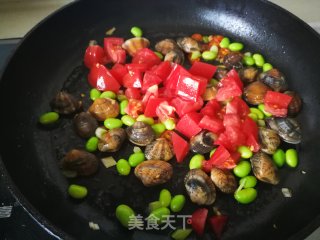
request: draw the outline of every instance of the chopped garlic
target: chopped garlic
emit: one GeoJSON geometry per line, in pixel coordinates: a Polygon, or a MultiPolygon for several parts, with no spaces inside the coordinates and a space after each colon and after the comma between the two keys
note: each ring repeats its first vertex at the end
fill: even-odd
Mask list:
{"type": "Polygon", "coordinates": [[[302,170],[301,172],[302,174],[306,174],[306,171],[302,170]]]}
{"type": "Polygon", "coordinates": [[[142,152],[141,148],[137,146],[134,146],[133,151],[135,153],[142,152]]]}
{"type": "Polygon", "coordinates": [[[99,225],[95,223],[90,221],[89,223],[89,227],[93,230],[100,230],[100,229],[99,225]]]}
{"type": "Polygon", "coordinates": [[[117,28],[113,27],[112,28],[107,30],[106,33],[106,35],[112,35],[116,29],[117,28]]]}
{"type": "Polygon", "coordinates": [[[292,197],[292,191],[290,189],[286,188],[282,188],[281,190],[284,196],[284,197],[288,198],[292,197]]]}
{"type": "Polygon", "coordinates": [[[113,157],[111,156],[103,158],[101,160],[104,166],[107,168],[111,167],[116,165],[117,163],[113,157]]]}

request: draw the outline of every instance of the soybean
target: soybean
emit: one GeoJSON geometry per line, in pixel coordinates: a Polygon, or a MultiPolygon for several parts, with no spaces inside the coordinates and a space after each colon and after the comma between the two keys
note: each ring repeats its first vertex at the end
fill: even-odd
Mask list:
{"type": "Polygon", "coordinates": [[[121,115],[125,115],[126,114],[125,110],[128,104],[128,100],[126,99],[124,100],[122,100],[119,105],[120,105],[120,113],[121,115]]]}
{"type": "Polygon", "coordinates": [[[94,88],[90,90],[90,99],[94,101],[96,99],[100,97],[101,93],[98,89],[96,89],[94,88]]]}
{"type": "Polygon", "coordinates": [[[68,194],[73,198],[78,199],[82,199],[86,197],[88,193],[88,191],[86,187],[79,185],[73,184],[68,187],[68,194]]]}
{"type": "Polygon", "coordinates": [[[273,69],[273,66],[269,63],[264,63],[262,68],[263,70],[263,72],[269,71],[269,70],[273,69]]]}
{"type": "Polygon", "coordinates": [[[162,207],[168,207],[170,205],[172,196],[171,195],[170,191],[166,189],[162,189],[159,196],[159,200],[161,204],[162,207]]]}
{"type": "Polygon", "coordinates": [[[250,110],[250,112],[256,114],[258,119],[262,120],[263,118],[264,120],[264,115],[262,111],[257,108],[251,107],[250,110]]]}
{"type": "Polygon", "coordinates": [[[164,57],[160,52],[155,51],[154,52],[162,61],[164,57]]]}
{"type": "Polygon", "coordinates": [[[239,184],[239,185],[243,185],[243,188],[252,188],[256,186],[257,182],[257,180],[255,176],[249,175],[251,176],[247,176],[240,179],[239,184]]]}
{"type": "Polygon", "coordinates": [[[250,165],[249,161],[247,161],[243,160],[245,161],[240,161],[237,166],[233,169],[233,171],[236,176],[241,178],[246,176],[250,173],[251,169],[251,165],[250,165]]]}
{"type": "Polygon", "coordinates": [[[256,189],[252,188],[244,188],[246,189],[242,189],[235,192],[234,196],[236,200],[240,203],[244,204],[248,204],[252,202],[256,199],[257,195],[257,193],[256,189]]]}
{"type": "Polygon", "coordinates": [[[286,156],[285,152],[281,149],[277,149],[273,155],[272,154],[272,158],[277,167],[282,167],[284,164],[286,160],[286,156]]]}
{"type": "Polygon", "coordinates": [[[243,59],[244,64],[248,66],[251,66],[255,64],[255,60],[250,56],[244,56],[243,59]]]}
{"type": "Polygon", "coordinates": [[[129,157],[128,161],[131,167],[135,167],[139,164],[145,160],[145,156],[143,152],[138,152],[131,154],[129,157]]]}
{"type": "Polygon", "coordinates": [[[202,165],[202,163],[205,159],[205,157],[203,155],[199,154],[195,154],[190,160],[189,167],[190,171],[192,169],[201,169],[202,165]]]}
{"type": "Polygon", "coordinates": [[[172,199],[170,204],[170,208],[172,212],[180,212],[183,208],[185,204],[186,198],[185,200],[185,196],[180,194],[181,195],[175,195],[172,199]]]}
{"type": "Polygon", "coordinates": [[[42,114],[39,119],[39,122],[44,125],[49,125],[54,123],[58,121],[59,119],[59,114],[55,112],[48,112],[43,114],[42,114]]]}
{"type": "Polygon", "coordinates": [[[165,125],[165,126],[167,130],[173,130],[175,127],[175,121],[172,119],[170,118],[166,120],[162,123],[165,125]]]}
{"type": "Polygon", "coordinates": [[[263,66],[265,62],[264,58],[261,54],[255,53],[256,54],[252,54],[254,55],[252,56],[255,61],[256,66],[260,67],[264,67],[263,66]]]}
{"type": "Polygon", "coordinates": [[[166,220],[167,218],[166,216],[170,215],[170,210],[166,207],[161,207],[156,209],[150,213],[149,218],[152,216],[153,217],[158,219],[157,222],[160,223],[166,220]]]}
{"type": "Polygon", "coordinates": [[[143,33],[142,29],[136,26],[132,27],[130,32],[131,32],[133,36],[138,37],[142,37],[143,33]]]}
{"type": "Polygon", "coordinates": [[[228,48],[230,48],[228,49],[234,52],[239,51],[240,51],[242,50],[244,46],[243,44],[238,42],[233,42],[235,43],[231,43],[228,48]]]}
{"type": "Polygon", "coordinates": [[[239,146],[238,148],[238,152],[239,152],[242,158],[247,159],[251,158],[253,154],[249,147],[245,146],[239,146]]]}
{"type": "Polygon", "coordinates": [[[265,111],[265,105],[263,104],[259,104],[258,107],[259,110],[263,112],[266,117],[270,117],[273,115],[265,111]]]}
{"type": "Polygon", "coordinates": [[[93,152],[97,150],[98,146],[99,139],[97,137],[93,136],[94,137],[89,138],[86,143],[85,147],[88,152],[93,152]]]}
{"type": "Polygon", "coordinates": [[[252,120],[257,121],[258,119],[258,118],[257,114],[251,112],[248,114],[248,118],[249,116],[252,120]]]}
{"type": "Polygon", "coordinates": [[[221,41],[219,45],[221,48],[228,48],[230,43],[230,39],[226,37],[224,37],[221,41]]]}
{"type": "Polygon", "coordinates": [[[161,201],[156,201],[149,203],[148,209],[150,213],[151,212],[161,207],[162,207],[162,206],[160,202],[161,201]]]}
{"type": "Polygon", "coordinates": [[[114,118],[109,118],[104,121],[104,126],[108,129],[121,128],[123,124],[123,123],[120,119],[114,118]]]}
{"type": "Polygon", "coordinates": [[[112,91],[106,91],[102,93],[101,92],[100,98],[105,98],[116,99],[116,94],[112,91]]]}
{"type": "Polygon", "coordinates": [[[215,148],[211,150],[209,155],[210,157],[211,158],[214,153],[217,149],[218,148],[215,148]]]}
{"type": "Polygon", "coordinates": [[[217,57],[217,53],[212,51],[204,51],[202,54],[202,58],[206,61],[210,61],[215,59],[217,57]]]}
{"type": "Polygon", "coordinates": [[[128,206],[124,204],[120,204],[116,209],[116,217],[123,226],[127,228],[129,223],[130,218],[135,217],[135,212],[128,206]]]}
{"type": "Polygon", "coordinates": [[[152,125],[151,126],[157,136],[161,135],[166,129],[165,125],[161,123],[157,123],[152,125]]]}
{"type": "Polygon", "coordinates": [[[298,155],[296,150],[294,149],[288,149],[285,154],[285,158],[286,164],[290,167],[295,168],[298,164],[298,155]]]}
{"type": "Polygon", "coordinates": [[[189,229],[185,228],[187,229],[177,229],[171,234],[171,238],[173,238],[175,240],[183,240],[185,239],[191,234],[192,230],[193,229],[189,229]]]}
{"type": "Polygon", "coordinates": [[[119,159],[116,165],[117,170],[120,175],[126,176],[130,174],[131,168],[131,167],[128,161],[124,159],[120,159],[120,161],[119,159]]]}
{"type": "Polygon", "coordinates": [[[125,94],[122,93],[118,93],[117,96],[117,100],[120,102],[124,101],[122,100],[127,100],[127,96],[126,98],[125,94]]]}
{"type": "Polygon", "coordinates": [[[151,117],[147,117],[143,114],[139,115],[136,120],[136,121],[140,121],[145,123],[149,125],[153,125],[154,123],[154,119],[151,117]]]}
{"type": "Polygon", "coordinates": [[[191,60],[195,60],[200,58],[202,56],[200,51],[195,51],[191,53],[191,60]]]}
{"type": "Polygon", "coordinates": [[[208,36],[204,36],[203,35],[202,40],[204,43],[208,43],[209,41],[209,37],[208,36]]]}
{"type": "Polygon", "coordinates": [[[131,126],[137,121],[129,115],[124,115],[121,117],[121,121],[122,121],[124,125],[129,126],[131,126]]]}

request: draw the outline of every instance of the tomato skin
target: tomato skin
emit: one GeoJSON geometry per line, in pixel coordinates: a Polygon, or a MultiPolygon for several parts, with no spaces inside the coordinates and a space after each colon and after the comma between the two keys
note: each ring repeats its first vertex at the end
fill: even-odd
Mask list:
{"type": "Polygon", "coordinates": [[[142,86],[142,73],[137,69],[133,69],[129,71],[128,72],[123,78],[122,81],[124,87],[129,88],[141,88],[142,86]]]}
{"type": "Polygon", "coordinates": [[[163,82],[169,75],[172,69],[171,62],[167,61],[164,61],[159,64],[159,65],[153,67],[151,71],[156,75],[162,79],[163,82]]]}
{"type": "Polygon", "coordinates": [[[123,78],[128,72],[127,68],[124,65],[117,63],[115,64],[114,64],[110,71],[111,73],[118,82],[122,85],[122,80],[123,78]]]}
{"type": "Polygon", "coordinates": [[[280,117],[287,117],[288,107],[293,97],[283,93],[272,91],[267,91],[267,92],[264,98],[265,110],[265,111],[270,113],[275,116],[280,117]]]}
{"type": "Polygon", "coordinates": [[[156,112],[157,108],[160,104],[161,103],[168,100],[167,98],[150,98],[147,103],[145,108],[144,115],[148,117],[157,117],[157,116],[156,112]]]}
{"type": "Polygon", "coordinates": [[[127,88],[125,91],[125,96],[129,99],[135,99],[140,100],[142,98],[140,90],[136,88],[127,88]]]}
{"type": "Polygon", "coordinates": [[[197,61],[194,61],[189,71],[192,75],[200,76],[205,78],[208,80],[210,80],[212,78],[216,71],[217,67],[211,64],[206,63],[197,61]]]}
{"type": "Polygon", "coordinates": [[[185,114],[178,122],[175,129],[185,136],[190,139],[190,138],[198,133],[203,129],[198,126],[198,125],[202,117],[203,116],[199,113],[195,112],[192,112],[185,114]]]}
{"type": "Polygon", "coordinates": [[[161,83],[163,80],[158,76],[152,72],[151,71],[147,71],[147,73],[146,71],[143,77],[142,88],[142,92],[146,92],[147,89],[153,85],[157,85],[161,83]]]}
{"type": "Polygon", "coordinates": [[[175,92],[177,88],[178,81],[181,74],[190,75],[189,72],[180,65],[178,64],[173,64],[173,66],[170,73],[166,79],[163,83],[165,88],[173,92],[175,92]]]}
{"type": "Polygon", "coordinates": [[[174,119],[175,108],[168,103],[168,101],[163,101],[157,106],[156,110],[156,114],[160,121],[163,122],[167,120],[168,119],[173,119],[174,121],[175,117],[174,119]]]}
{"type": "Polygon", "coordinates": [[[233,100],[226,105],[226,114],[236,114],[242,118],[246,118],[247,116],[250,112],[250,110],[247,104],[239,97],[234,97],[233,100]]]}
{"type": "Polygon", "coordinates": [[[171,103],[176,109],[177,114],[181,117],[186,114],[190,112],[196,111],[200,110],[203,105],[203,101],[201,97],[199,97],[198,101],[194,102],[184,100],[179,97],[176,97],[171,100],[171,103]]]}
{"type": "Polygon", "coordinates": [[[105,55],[104,50],[101,46],[97,45],[89,45],[86,50],[85,52],[84,59],[84,63],[86,67],[90,69],[93,66],[98,63],[100,64],[104,64],[106,63],[106,59],[105,55]]]}
{"type": "Polygon", "coordinates": [[[220,239],[224,229],[226,225],[228,220],[228,216],[224,215],[217,215],[210,217],[209,220],[208,220],[211,227],[217,238],[220,239]]]}
{"type": "Polygon", "coordinates": [[[184,158],[185,158],[189,151],[189,145],[187,141],[186,141],[180,136],[177,133],[173,132],[172,133],[171,138],[175,155],[178,163],[179,163],[183,162],[184,158]]]}
{"type": "Polygon", "coordinates": [[[207,115],[204,115],[200,121],[199,123],[199,127],[210,131],[214,133],[218,134],[224,131],[223,121],[219,118],[215,116],[212,117],[207,115]]]}
{"type": "Polygon", "coordinates": [[[96,88],[101,91],[104,91],[109,90],[117,93],[119,91],[120,85],[117,80],[113,77],[109,70],[103,65],[98,63],[93,66],[92,66],[88,75],[88,81],[90,85],[94,88],[96,88]]]}
{"type": "Polygon", "coordinates": [[[124,39],[122,38],[110,37],[106,37],[108,38],[104,38],[104,49],[107,56],[109,56],[113,63],[125,63],[126,57],[126,51],[121,47],[124,41],[124,39]]]}
{"type": "Polygon", "coordinates": [[[140,64],[136,63],[129,63],[124,65],[126,66],[126,67],[128,71],[137,70],[138,70],[142,73],[146,72],[148,69],[148,65],[143,63],[140,64]]]}
{"type": "Polygon", "coordinates": [[[222,108],[220,104],[216,99],[212,99],[202,108],[200,112],[204,115],[206,115],[212,117],[217,117],[219,114],[222,108]]]}
{"type": "Polygon", "coordinates": [[[191,219],[191,224],[192,228],[196,233],[198,236],[202,236],[204,232],[205,225],[208,213],[208,209],[204,208],[200,208],[193,212],[191,219]]]}
{"type": "Polygon", "coordinates": [[[218,87],[218,91],[216,95],[216,99],[219,101],[226,101],[231,99],[234,97],[238,97],[242,95],[243,89],[243,84],[240,79],[238,73],[233,69],[227,73],[227,75],[219,82],[218,87]]]}
{"type": "Polygon", "coordinates": [[[144,108],[141,100],[134,99],[130,99],[129,98],[127,107],[125,109],[125,113],[133,117],[133,118],[137,118],[139,115],[143,113],[144,108]]]}
{"type": "Polygon", "coordinates": [[[197,101],[200,94],[199,90],[200,88],[200,82],[194,79],[190,74],[186,74],[180,73],[175,93],[180,97],[183,99],[190,101],[196,102],[197,101]]]}
{"type": "MultiPolygon", "coordinates": [[[[235,152],[230,152],[222,145],[220,145],[208,161],[203,161],[202,165],[202,169],[206,172],[210,172],[213,167],[216,167],[222,169],[231,169],[235,167],[236,163],[240,156],[239,153],[235,152]]],[[[220,136],[222,135],[224,134],[220,134],[220,136]]]]}
{"type": "Polygon", "coordinates": [[[132,63],[139,64],[146,64],[147,68],[147,69],[151,69],[154,65],[156,65],[160,64],[161,60],[153,51],[147,48],[142,48],[144,49],[141,49],[137,52],[136,53],[132,59],[132,63]]]}

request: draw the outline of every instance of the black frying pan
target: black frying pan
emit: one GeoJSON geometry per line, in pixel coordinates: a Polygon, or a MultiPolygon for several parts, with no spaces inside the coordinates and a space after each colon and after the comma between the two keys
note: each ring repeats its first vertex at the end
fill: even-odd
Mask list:
{"type": "MultiPolygon", "coordinates": [[[[83,146],[84,142],[73,134],[70,119],[63,119],[60,123],[60,127],[52,130],[44,130],[37,125],[37,119],[40,114],[49,110],[49,101],[55,93],[63,87],[75,94],[88,93],[88,86],[85,79],[87,72],[81,65],[84,51],[89,40],[93,39],[102,40],[106,29],[116,26],[116,36],[129,37],[129,30],[132,25],[141,26],[145,31],[145,35],[153,42],[165,37],[176,37],[196,32],[207,33],[220,33],[242,42],[252,51],[262,52],[271,63],[283,71],[289,80],[290,88],[297,91],[302,95],[304,106],[299,118],[303,126],[303,142],[298,146],[301,162],[297,169],[281,169],[281,183],[275,187],[260,183],[258,189],[259,197],[254,203],[246,206],[236,204],[232,197],[220,195],[216,205],[231,218],[223,239],[301,239],[309,234],[319,225],[320,201],[320,192],[318,188],[320,181],[319,146],[320,93],[319,75],[320,57],[320,38],[311,28],[287,12],[267,2],[248,0],[197,0],[127,1],[115,0],[109,1],[98,0],[77,2],[58,12],[43,22],[25,38],[12,58],[4,72],[0,87],[1,131],[1,167],[12,190],[19,200],[38,221],[55,234],[62,238],[91,239],[166,239],[168,232],[136,231],[130,232],[125,230],[115,221],[114,212],[115,206],[120,203],[127,203],[143,215],[148,202],[156,200],[161,187],[167,187],[174,193],[184,192],[180,179],[186,170],[185,166],[178,165],[174,179],[167,185],[145,190],[133,175],[127,179],[118,177],[115,171],[101,168],[97,175],[89,179],[82,178],[71,181],[89,186],[90,194],[85,202],[74,202],[65,194],[68,183],[59,170],[57,163],[64,153],[74,146],[83,146]],[[289,199],[282,197],[281,187],[290,187],[293,192],[293,197],[289,199]],[[101,231],[92,231],[88,226],[89,220],[100,224],[101,231]],[[301,174],[302,169],[306,174],[301,174]]],[[[133,146],[129,144],[114,157],[128,156],[133,146]]],[[[183,213],[190,214],[197,206],[188,204],[183,213]]],[[[206,235],[209,240],[212,235],[206,235]]]]}

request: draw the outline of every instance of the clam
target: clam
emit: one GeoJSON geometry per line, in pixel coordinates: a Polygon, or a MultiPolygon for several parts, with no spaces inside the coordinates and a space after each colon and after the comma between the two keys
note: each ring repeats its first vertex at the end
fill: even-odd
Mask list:
{"type": "Polygon", "coordinates": [[[254,154],[252,158],[250,159],[253,172],[257,179],[261,181],[275,185],[279,183],[280,179],[279,178],[278,171],[272,159],[265,153],[260,151],[260,152],[254,154]]]}
{"type": "Polygon", "coordinates": [[[190,37],[184,37],[182,38],[178,38],[177,41],[178,46],[184,51],[184,52],[189,53],[196,51],[200,51],[201,50],[201,46],[200,45],[197,41],[190,37]]]}
{"type": "Polygon", "coordinates": [[[296,116],[300,111],[302,107],[302,102],[301,98],[296,92],[290,91],[283,92],[292,97],[292,99],[288,107],[288,116],[296,116]]]}
{"type": "Polygon", "coordinates": [[[76,172],[77,175],[82,176],[88,176],[94,174],[98,169],[98,160],[97,158],[94,154],[84,151],[85,150],[71,149],[65,156],[61,161],[61,166],[63,170],[68,171],[76,172]]]}
{"type": "Polygon", "coordinates": [[[213,182],[207,174],[203,171],[199,169],[193,169],[189,171],[185,177],[184,181],[185,187],[190,198],[192,202],[193,202],[199,205],[209,205],[213,204],[216,198],[216,192],[215,187],[213,182]]]}
{"type": "Polygon", "coordinates": [[[278,136],[277,131],[270,129],[262,127],[260,127],[259,130],[259,137],[261,145],[261,151],[262,151],[268,154],[274,154],[281,142],[279,135],[278,136]]]}
{"type": "Polygon", "coordinates": [[[165,55],[164,60],[164,61],[175,62],[173,63],[183,64],[184,60],[184,54],[181,49],[175,48],[177,49],[174,49],[170,51],[165,55]]]}
{"type": "Polygon", "coordinates": [[[214,133],[204,130],[199,133],[191,138],[190,141],[190,147],[193,152],[203,154],[210,152],[213,148],[214,144],[213,143],[217,138],[217,137],[214,133]]]}
{"type": "Polygon", "coordinates": [[[211,173],[211,179],[215,185],[221,192],[225,193],[230,194],[235,192],[237,188],[237,182],[235,177],[230,171],[217,168],[212,168],[211,173]]]}
{"type": "Polygon", "coordinates": [[[223,64],[225,65],[227,69],[233,69],[240,70],[243,66],[242,62],[243,56],[241,53],[237,52],[230,52],[230,53],[225,56],[224,56],[223,60],[223,64]]]}
{"type": "Polygon", "coordinates": [[[178,49],[179,47],[176,42],[172,39],[165,39],[163,40],[159,41],[161,42],[156,43],[155,47],[156,51],[160,52],[164,55],[165,55],[171,51],[175,49],[178,49]]]}
{"type": "Polygon", "coordinates": [[[74,117],[73,121],[76,133],[81,137],[86,138],[88,138],[94,135],[95,133],[95,131],[98,126],[97,120],[89,113],[85,112],[81,112],[74,117]]]}
{"type": "Polygon", "coordinates": [[[292,118],[267,118],[266,121],[269,127],[274,130],[277,131],[278,134],[282,140],[288,143],[294,144],[298,144],[301,142],[302,136],[300,125],[298,121],[296,119],[292,118]]]}
{"type": "Polygon", "coordinates": [[[247,102],[251,104],[256,105],[263,103],[264,103],[264,97],[267,92],[267,91],[271,90],[270,88],[261,82],[260,81],[256,81],[252,83],[245,87],[244,92],[244,97],[247,102]]]}
{"type": "Polygon", "coordinates": [[[149,40],[145,38],[141,37],[135,37],[133,38],[128,39],[122,44],[122,48],[126,50],[127,51],[129,55],[134,56],[137,51],[144,48],[148,48],[150,44],[149,40]]]}
{"type": "Polygon", "coordinates": [[[245,83],[250,83],[255,81],[257,77],[258,73],[258,69],[254,67],[247,67],[242,69],[241,69],[239,73],[241,80],[245,83]]]}
{"type": "Polygon", "coordinates": [[[226,67],[223,65],[219,65],[216,70],[214,77],[215,78],[218,80],[220,80],[225,77],[228,72],[228,68],[227,70],[226,67]]]}
{"type": "Polygon", "coordinates": [[[134,172],[136,176],[140,179],[145,186],[152,186],[162,184],[170,180],[172,176],[173,172],[173,169],[171,165],[167,162],[160,160],[149,160],[141,163],[136,167],[134,172]]]}
{"type": "Polygon", "coordinates": [[[133,143],[139,146],[146,146],[152,142],[155,138],[155,134],[153,130],[150,125],[140,121],[137,121],[131,126],[126,129],[127,135],[128,135],[128,139],[133,143]]]}
{"type": "Polygon", "coordinates": [[[66,114],[64,115],[72,114],[78,111],[82,108],[82,101],[78,101],[74,96],[64,91],[60,91],[62,92],[58,92],[51,102],[51,106],[54,111],[60,114],[66,114]]]}
{"type": "Polygon", "coordinates": [[[126,138],[126,133],[124,129],[122,128],[115,128],[103,134],[101,139],[99,139],[98,145],[98,149],[102,152],[115,152],[119,150],[122,144],[126,138]]]}
{"type": "Polygon", "coordinates": [[[119,113],[119,104],[115,100],[108,98],[97,98],[89,108],[88,112],[89,111],[98,121],[103,121],[109,118],[117,117],[119,113]]]}
{"type": "Polygon", "coordinates": [[[154,141],[146,146],[145,151],[145,156],[147,160],[155,159],[167,161],[171,159],[174,155],[172,143],[165,138],[159,138],[154,141]]]}
{"type": "Polygon", "coordinates": [[[270,70],[262,73],[259,76],[259,80],[271,88],[275,91],[283,92],[283,91],[287,90],[288,86],[287,82],[284,75],[278,70],[278,69],[274,68],[270,70]]]}

